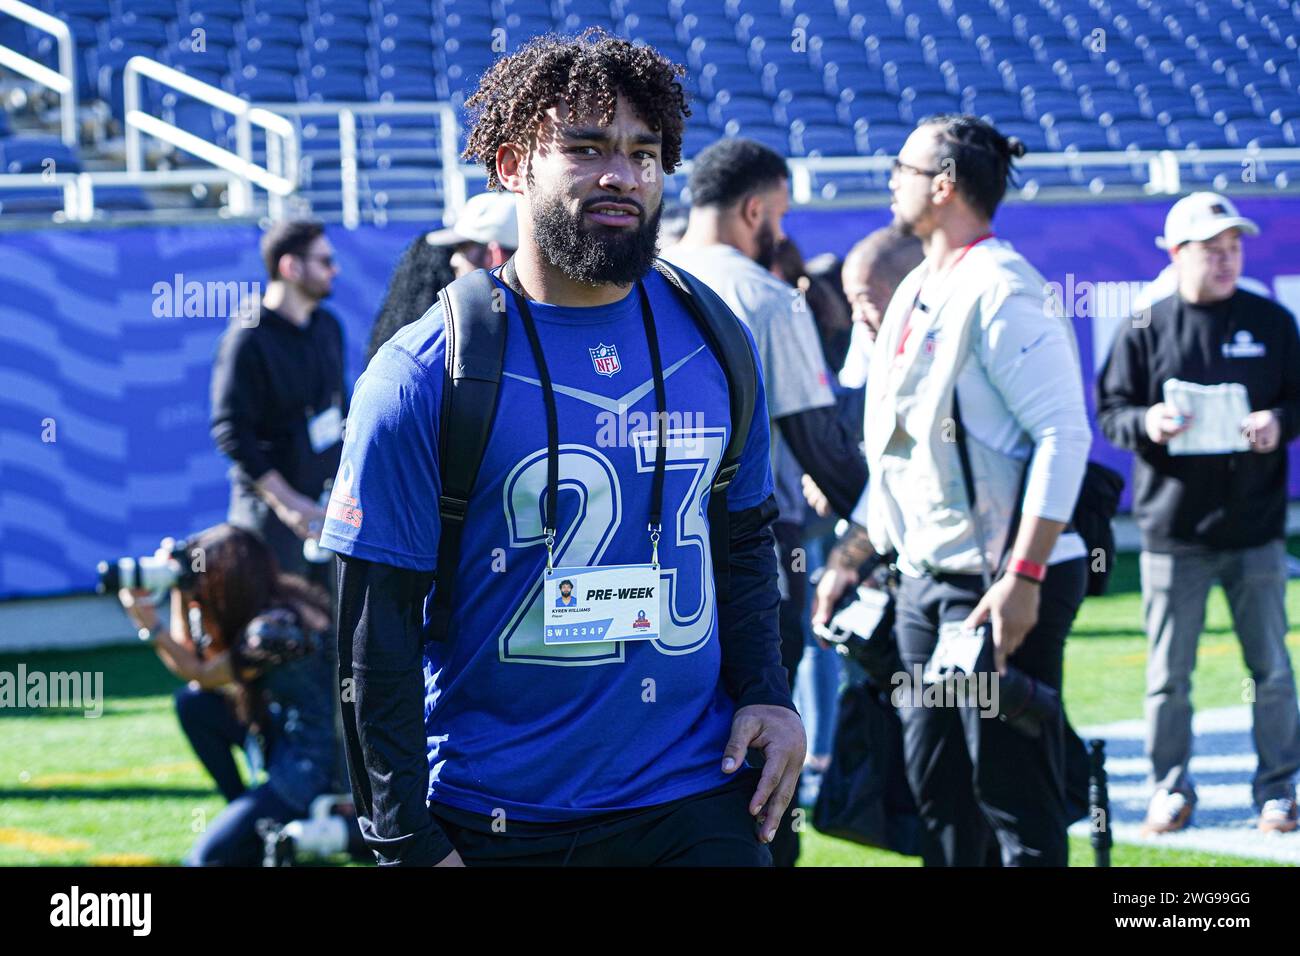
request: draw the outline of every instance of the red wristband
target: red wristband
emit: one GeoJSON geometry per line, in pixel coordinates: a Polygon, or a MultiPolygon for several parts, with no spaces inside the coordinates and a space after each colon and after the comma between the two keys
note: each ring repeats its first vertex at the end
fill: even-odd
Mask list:
{"type": "Polygon", "coordinates": [[[1008,564],[1008,572],[1026,577],[1041,583],[1046,577],[1047,569],[1045,565],[1036,563],[1023,558],[1013,558],[1008,564]]]}

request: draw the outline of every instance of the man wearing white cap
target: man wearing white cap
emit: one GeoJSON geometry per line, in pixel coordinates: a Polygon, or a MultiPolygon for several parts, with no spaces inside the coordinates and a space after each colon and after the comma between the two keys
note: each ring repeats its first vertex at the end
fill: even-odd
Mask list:
{"type": "Polygon", "coordinates": [[[492,269],[502,265],[518,247],[518,227],[514,196],[508,193],[486,192],[471,197],[457,215],[453,226],[429,232],[425,238],[430,245],[455,247],[450,264],[458,278],[479,268],[492,269]]]}
{"type": "Polygon", "coordinates": [[[1242,272],[1241,234],[1258,235],[1259,228],[1223,196],[1202,191],[1183,198],[1170,209],[1159,245],[1168,250],[1177,277],[1176,289],[1121,331],[1098,378],[1098,419],[1110,442],[1135,452],[1133,512],[1143,538],[1140,568],[1149,649],[1146,692],[1147,748],[1155,791],[1146,820],[1147,833],[1166,833],[1188,825],[1197,796],[1188,769],[1192,748],[1191,679],[1208,593],[1216,580],[1224,587],[1252,682],[1251,700],[1258,765],[1252,787],[1260,830],[1288,832],[1297,829],[1295,778],[1300,765],[1300,722],[1293,671],[1285,644],[1287,444],[1300,434],[1300,333],[1291,314],[1273,301],[1237,286],[1242,272]],[[1167,392],[1194,397],[1207,412],[1199,417],[1165,399],[1167,392]],[[1203,387],[1235,384],[1237,406],[1249,412],[1236,421],[1231,395],[1205,395],[1203,387]],[[1235,421],[1225,430],[1221,416],[1231,414],[1235,421]]]}

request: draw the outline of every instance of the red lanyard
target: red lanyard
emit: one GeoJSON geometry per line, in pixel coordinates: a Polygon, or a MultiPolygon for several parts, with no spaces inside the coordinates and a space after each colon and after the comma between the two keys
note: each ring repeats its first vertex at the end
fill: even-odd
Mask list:
{"type": "MultiPolygon", "coordinates": [[[[904,326],[896,353],[896,358],[903,354],[911,329],[910,321],[912,314],[919,303],[920,295],[920,288],[917,293],[904,321],[904,326]]],[[[990,232],[981,236],[964,246],[950,267],[946,270],[946,274],[951,273],[959,264],[971,248],[988,239],[993,238],[994,234],[990,232]]]]}

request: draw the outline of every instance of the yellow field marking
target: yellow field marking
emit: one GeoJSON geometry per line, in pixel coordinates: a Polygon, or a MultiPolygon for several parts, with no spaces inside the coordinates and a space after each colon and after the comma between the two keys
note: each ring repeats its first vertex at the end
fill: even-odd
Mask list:
{"type": "Polygon", "coordinates": [[[91,844],[83,840],[65,838],[17,828],[0,828],[0,846],[12,847],[40,855],[51,855],[89,849],[91,844]]]}
{"type": "Polygon", "coordinates": [[[195,761],[180,762],[139,767],[116,768],[96,771],[69,772],[35,775],[25,782],[26,786],[35,788],[64,786],[153,777],[156,779],[200,770],[199,764],[195,761]]]}
{"type": "Polygon", "coordinates": [[[92,866],[120,866],[124,867],[137,866],[152,866],[159,865],[163,862],[158,858],[142,854],[127,853],[97,855],[89,858],[88,863],[92,866]]]}

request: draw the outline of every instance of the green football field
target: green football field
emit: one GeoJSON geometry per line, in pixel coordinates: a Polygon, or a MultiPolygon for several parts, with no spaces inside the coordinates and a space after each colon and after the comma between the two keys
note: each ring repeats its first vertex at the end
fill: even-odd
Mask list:
{"type": "MultiPolygon", "coordinates": [[[[90,719],[77,712],[50,710],[1,710],[0,727],[0,864],[94,865],[174,864],[223,804],[189,748],[175,720],[170,700],[177,683],[148,648],[131,646],[76,653],[0,655],[0,671],[15,672],[20,662],[29,670],[103,672],[106,701],[102,716],[90,719]]],[[[1135,556],[1121,556],[1108,596],[1086,601],[1068,646],[1065,701],[1075,726],[1141,717],[1145,641],[1142,631],[1135,556]]],[[[1211,597],[1193,690],[1197,709],[1241,704],[1246,673],[1221,591],[1211,597]]],[[[804,832],[801,866],[916,865],[916,860],[824,837],[809,829],[804,832]]],[[[1111,858],[1115,866],[1201,866],[1261,863],[1212,854],[1116,845],[1111,858]]],[[[1288,612],[1293,625],[1287,644],[1300,671],[1300,580],[1288,585],[1288,612]]],[[[1085,839],[1072,839],[1071,865],[1092,866],[1092,852],[1085,839]]],[[[1291,540],[1291,553],[1300,554],[1300,541],[1291,540]]]]}

